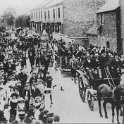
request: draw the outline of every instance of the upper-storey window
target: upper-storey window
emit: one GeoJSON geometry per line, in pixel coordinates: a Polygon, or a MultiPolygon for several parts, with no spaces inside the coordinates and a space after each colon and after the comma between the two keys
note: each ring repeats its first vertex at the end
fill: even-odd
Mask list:
{"type": "Polygon", "coordinates": [[[35,19],[35,12],[33,10],[33,19],[35,19]]]}
{"type": "Polygon", "coordinates": [[[40,13],[40,9],[39,12],[39,20],[41,18],[40,13]]]}
{"type": "Polygon", "coordinates": [[[104,25],[105,21],[104,14],[101,14],[101,25],[104,25]]]}
{"type": "Polygon", "coordinates": [[[42,18],[42,9],[41,11],[41,20],[42,18]]]}
{"type": "Polygon", "coordinates": [[[45,21],[46,19],[46,12],[45,10],[44,15],[45,21]]]}
{"type": "Polygon", "coordinates": [[[33,12],[31,12],[31,19],[33,19],[33,12]]]}
{"type": "Polygon", "coordinates": [[[35,19],[37,19],[37,12],[35,10],[35,19]]]}
{"type": "Polygon", "coordinates": [[[48,19],[50,19],[50,11],[48,9],[48,19]]]}
{"type": "Polygon", "coordinates": [[[38,11],[36,11],[36,19],[38,19],[38,11]]]}
{"type": "Polygon", "coordinates": [[[53,17],[55,20],[55,9],[53,9],[53,17]]]}
{"type": "Polygon", "coordinates": [[[60,8],[58,8],[58,18],[60,18],[60,8]]]}

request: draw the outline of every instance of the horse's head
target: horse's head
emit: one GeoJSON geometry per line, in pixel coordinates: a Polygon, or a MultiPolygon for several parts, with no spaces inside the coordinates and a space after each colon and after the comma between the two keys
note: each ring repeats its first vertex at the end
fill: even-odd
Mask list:
{"type": "Polygon", "coordinates": [[[114,96],[117,102],[118,101],[119,103],[119,100],[123,100],[120,98],[124,96],[124,84],[119,84],[116,88],[115,86],[114,92],[114,96]]]}

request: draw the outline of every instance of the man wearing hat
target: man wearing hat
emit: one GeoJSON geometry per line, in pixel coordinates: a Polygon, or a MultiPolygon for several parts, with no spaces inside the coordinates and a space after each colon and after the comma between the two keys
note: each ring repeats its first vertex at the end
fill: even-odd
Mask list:
{"type": "Polygon", "coordinates": [[[22,121],[25,117],[26,108],[25,107],[25,101],[21,96],[18,100],[17,109],[17,121],[21,121],[20,120],[22,121]]]}
{"type": "Polygon", "coordinates": [[[33,84],[31,88],[31,93],[33,98],[38,97],[36,96],[41,96],[41,92],[40,91],[37,87],[37,84],[33,84]]]}
{"type": "Polygon", "coordinates": [[[29,106],[30,98],[30,84],[27,84],[25,87],[24,92],[24,96],[25,102],[26,112],[30,111],[29,110],[29,106]]]}
{"type": "Polygon", "coordinates": [[[18,75],[18,79],[19,79],[21,84],[20,89],[20,96],[23,97],[23,94],[24,88],[26,84],[27,79],[27,75],[22,68],[21,71],[18,75]]]}
{"type": "Polygon", "coordinates": [[[28,51],[29,57],[30,62],[31,64],[31,68],[34,64],[35,58],[35,50],[36,49],[32,48],[28,51]]]}
{"type": "Polygon", "coordinates": [[[17,98],[17,94],[16,93],[12,93],[14,94],[11,94],[10,105],[10,109],[11,107],[10,112],[10,120],[9,121],[11,122],[15,120],[16,118],[16,113],[17,115],[16,111],[18,102],[17,98]]]}
{"type": "Polygon", "coordinates": [[[51,89],[52,91],[52,84],[53,78],[49,75],[51,74],[47,73],[46,80],[47,90],[50,94],[50,100],[52,105],[53,103],[52,98],[52,94],[51,89]]]}

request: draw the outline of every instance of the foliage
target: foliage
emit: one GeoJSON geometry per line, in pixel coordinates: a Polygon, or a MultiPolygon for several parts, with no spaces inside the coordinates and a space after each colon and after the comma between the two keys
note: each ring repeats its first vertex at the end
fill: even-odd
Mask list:
{"type": "Polygon", "coordinates": [[[18,16],[16,19],[15,24],[16,27],[30,27],[30,17],[25,15],[20,15],[22,16],[18,16]]]}
{"type": "Polygon", "coordinates": [[[7,24],[9,26],[13,26],[15,21],[15,11],[13,9],[9,8],[5,10],[2,16],[2,22],[7,24]]]}
{"type": "Polygon", "coordinates": [[[4,26],[0,25],[0,32],[5,32],[6,28],[4,26]]]}

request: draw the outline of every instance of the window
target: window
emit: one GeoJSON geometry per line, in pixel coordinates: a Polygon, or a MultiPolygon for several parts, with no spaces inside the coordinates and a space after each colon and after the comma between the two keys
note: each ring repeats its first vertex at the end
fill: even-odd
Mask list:
{"type": "Polygon", "coordinates": [[[104,14],[101,14],[101,25],[104,25],[105,21],[104,16],[104,14]]]}
{"type": "Polygon", "coordinates": [[[44,17],[46,21],[46,12],[44,12],[44,17]]]}
{"type": "Polygon", "coordinates": [[[42,9],[41,11],[41,20],[42,18],[42,9]]]}
{"type": "Polygon", "coordinates": [[[53,17],[55,20],[55,9],[53,9],[53,17]]]}
{"type": "Polygon", "coordinates": [[[58,18],[60,18],[60,8],[58,8],[58,18]]]}
{"type": "Polygon", "coordinates": [[[36,20],[37,18],[37,12],[35,10],[36,20]]]}
{"type": "Polygon", "coordinates": [[[31,19],[33,19],[33,11],[31,14],[31,19]]]}
{"type": "Polygon", "coordinates": [[[48,9],[48,19],[50,19],[50,11],[48,9]]]}
{"type": "Polygon", "coordinates": [[[39,11],[39,20],[41,18],[40,9],[39,11]]]}
{"type": "Polygon", "coordinates": [[[33,12],[33,17],[35,20],[35,12],[33,12]]]}

